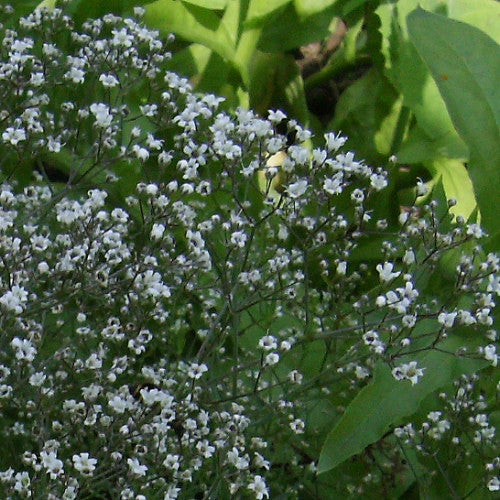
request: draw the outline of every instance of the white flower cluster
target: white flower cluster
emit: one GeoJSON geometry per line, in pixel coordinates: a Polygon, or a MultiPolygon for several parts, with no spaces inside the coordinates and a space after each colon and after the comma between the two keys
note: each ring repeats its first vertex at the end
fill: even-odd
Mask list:
{"type": "Polygon", "coordinates": [[[419,428],[412,423],[407,424],[394,430],[394,435],[407,445],[414,447],[421,456],[430,456],[441,465],[453,463],[456,468],[458,464],[464,469],[471,469],[473,463],[480,461],[484,464],[486,472],[483,485],[490,491],[498,491],[500,482],[499,474],[500,464],[496,455],[497,445],[496,429],[491,423],[487,412],[489,406],[479,387],[480,379],[479,375],[465,376],[454,382],[452,391],[440,393],[440,397],[444,403],[443,410],[429,412],[426,419],[421,423],[419,428]],[[472,438],[476,455],[472,455],[469,450],[469,445],[472,438]]]}
{"type": "MultiPolygon", "coordinates": [[[[342,149],[347,139],[336,133],[316,138],[292,119],[287,122],[288,139],[276,129],[286,117],[284,111],[271,111],[267,120],[248,110],[221,111],[221,97],[195,94],[187,80],[168,70],[169,55],[157,35],[136,21],[111,15],[84,23],[80,33],[60,9],[37,11],[20,21],[18,29],[3,30],[0,66],[1,168],[0,215],[0,441],[13,452],[6,461],[0,453],[0,486],[6,497],[61,498],[195,498],[226,494],[269,499],[274,492],[294,496],[306,481],[315,481],[317,453],[302,439],[326,430],[309,428],[309,409],[336,396],[337,413],[369,380],[376,361],[387,363],[396,379],[417,384],[427,376],[418,356],[432,349],[448,350],[447,339],[459,337],[464,329],[474,340],[449,353],[497,365],[496,334],[493,328],[494,297],[499,294],[498,258],[492,254],[481,259],[480,228],[460,223],[444,231],[439,224],[436,205],[409,207],[397,226],[380,217],[377,204],[388,182],[384,169],[369,167],[342,149]],[[284,186],[278,200],[269,200],[257,181],[271,155],[280,152],[286,157],[273,175],[283,174],[284,186]],[[434,289],[431,280],[441,278],[441,258],[466,244],[474,247],[434,289]],[[27,184],[16,169],[18,157],[37,168],[27,184]],[[63,162],[64,182],[49,182],[50,167],[63,162]],[[357,253],[376,236],[371,259],[365,262],[357,253]],[[308,138],[316,141],[313,152],[301,144],[308,138]],[[136,95],[146,88],[146,98],[136,105],[136,95]]],[[[483,408],[475,417],[475,442],[491,441],[494,432],[483,408]]],[[[433,412],[428,436],[437,441],[451,429],[448,420],[433,412]]]]}

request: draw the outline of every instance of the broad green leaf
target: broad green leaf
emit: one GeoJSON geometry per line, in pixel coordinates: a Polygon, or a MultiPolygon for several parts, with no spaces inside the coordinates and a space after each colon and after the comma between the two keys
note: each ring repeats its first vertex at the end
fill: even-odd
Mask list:
{"type": "MultiPolygon", "coordinates": [[[[409,41],[405,23],[406,15],[418,4],[418,0],[408,0],[402,3],[381,5],[376,12],[381,19],[382,47],[382,52],[385,57],[385,71],[392,84],[400,91],[403,96],[405,105],[411,109],[420,128],[433,140],[439,140],[445,144],[449,141],[454,144],[461,141],[447,112],[446,107],[440,95],[439,91],[423,61],[419,58],[416,50],[409,41]]],[[[442,3],[438,0],[423,0],[429,9],[437,9],[442,3]]]]}
{"type": "Polygon", "coordinates": [[[448,3],[448,17],[452,19],[458,20],[474,26],[487,34],[491,37],[498,43],[500,43],[500,3],[495,0],[457,0],[448,3]]]}
{"type": "Polygon", "coordinates": [[[339,12],[335,5],[316,14],[304,18],[300,18],[295,10],[293,5],[288,5],[279,15],[272,18],[265,26],[259,44],[259,49],[265,52],[284,52],[288,50],[302,46],[315,41],[321,41],[336,28],[336,22],[335,15],[339,12]]]}
{"type": "Polygon", "coordinates": [[[476,207],[476,203],[472,183],[464,163],[458,160],[443,158],[438,158],[426,165],[429,170],[437,180],[441,179],[445,193],[446,199],[456,198],[458,204],[451,208],[449,211],[457,216],[461,215],[467,220],[476,207]]]}
{"type": "Polygon", "coordinates": [[[337,3],[337,0],[294,0],[294,6],[297,13],[301,18],[307,17],[319,13],[325,9],[337,3]]]}
{"type": "Polygon", "coordinates": [[[440,157],[465,161],[469,156],[469,152],[467,147],[457,134],[443,136],[435,138],[430,137],[419,125],[414,125],[408,133],[401,147],[395,152],[399,163],[415,164],[429,162],[440,157]]]}
{"type": "Polygon", "coordinates": [[[243,7],[240,1],[236,0],[232,0],[228,3],[221,20],[221,24],[228,33],[236,48],[239,36],[240,24],[240,18],[242,7],[243,7]]]}
{"type": "Polygon", "coordinates": [[[280,8],[291,2],[293,0],[250,0],[246,18],[245,24],[249,26],[255,26],[265,21],[268,16],[272,14],[280,8]]]}
{"type": "Polygon", "coordinates": [[[229,62],[213,51],[202,73],[196,79],[197,89],[202,92],[213,93],[227,98],[223,105],[233,109],[237,107],[239,103],[239,99],[235,93],[240,81],[233,71],[229,62]]]}
{"type": "MultiPolygon", "coordinates": [[[[180,51],[175,53],[171,60],[168,63],[169,70],[178,72],[180,74],[186,77],[191,78],[195,77],[203,72],[209,60],[212,53],[212,50],[200,44],[192,44],[180,51]]],[[[194,83],[196,86],[196,81],[194,83]]]]}
{"type": "Polygon", "coordinates": [[[405,105],[409,107],[415,116],[419,130],[418,137],[412,137],[412,130],[408,139],[409,143],[403,144],[401,154],[405,157],[404,162],[413,163],[420,161],[432,159],[433,151],[437,151],[435,157],[444,157],[466,159],[469,155],[466,145],[455,129],[438,88],[429,71],[410,42],[406,26],[406,16],[419,5],[430,11],[446,14],[450,17],[468,22],[499,39],[500,35],[500,4],[491,0],[456,0],[452,2],[444,2],[440,0],[406,0],[402,2],[388,2],[378,7],[376,11],[381,23],[380,31],[382,35],[382,52],[385,58],[386,74],[396,88],[403,94],[405,105]],[[425,151],[419,151],[419,139],[426,138],[422,145],[425,151]]]}
{"type": "Polygon", "coordinates": [[[348,87],[341,96],[336,106],[334,119],[327,127],[332,130],[342,130],[349,139],[348,144],[350,149],[372,162],[383,160],[393,153],[391,149],[398,118],[402,103],[396,92],[380,70],[372,68],[365,75],[348,87]]]}
{"type": "MultiPolygon", "coordinates": [[[[419,367],[425,368],[424,377],[413,387],[409,381],[395,381],[388,366],[381,362],[375,366],[374,381],[360,391],[327,437],[319,458],[318,471],[322,473],[334,468],[352,456],[361,452],[370,444],[380,440],[392,426],[400,423],[402,419],[415,413],[423,399],[434,391],[450,383],[461,374],[476,371],[484,366],[486,362],[460,358],[452,354],[436,351],[429,351],[422,355],[415,357],[419,367]]],[[[452,336],[440,346],[452,353],[465,343],[459,336],[452,336]]]]}
{"type": "Polygon", "coordinates": [[[443,98],[456,129],[467,144],[471,152],[469,171],[482,215],[482,222],[491,235],[500,232],[500,223],[493,207],[497,200],[496,186],[499,178],[498,170],[500,166],[500,88],[498,84],[500,80],[500,53],[498,43],[479,30],[469,25],[427,12],[418,8],[408,16],[408,25],[411,38],[422,58],[429,68],[443,98]]]}
{"type": "Polygon", "coordinates": [[[50,10],[54,9],[56,5],[56,1],[58,0],[44,0],[36,6],[37,9],[46,8],[50,10]]]}
{"type": "Polygon", "coordinates": [[[299,70],[292,56],[285,54],[265,53],[257,52],[253,60],[251,68],[250,93],[250,106],[263,115],[271,108],[280,108],[292,115],[306,125],[308,121],[308,113],[302,78],[299,70]]]}
{"type": "Polygon", "coordinates": [[[158,0],[146,6],[145,22],[150,27],[158,29],[164,34],[173,32],[186,40],[207,46],[225,58],[233,59],[235,42],[219,17],[212,11],[192,5],[186,5],[176,0],[158,0]]]}
{"type": "Polygon", "coordinates": [[[183,3],[195,5],[206,9],[215,10],[223,10],[226,6],[229,0],[182,0],[183,3]]]}
{"type": "Polygon", "coordinates": [[[363,9],[364,9],[365,4],[369,4],[372,0],[348,0],[344,2],[343,2],[341,8],[342,6],[342,17],[351,15],[354,11],[359,11],[363,9]]]}

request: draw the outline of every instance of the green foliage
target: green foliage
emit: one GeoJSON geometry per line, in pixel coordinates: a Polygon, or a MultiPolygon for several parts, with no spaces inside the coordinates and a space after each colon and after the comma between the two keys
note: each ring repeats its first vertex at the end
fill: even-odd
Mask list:
{"type": "Polygon", "coordinates": [[[500,236],[500,223],[493,210],[488,210],[496,201],[496,195],[491,188],[499,179],[498,170],[500,166],[500,91],[498,85],[500,78],[500,58],[499,45],[480,30],[466,24],[428,13],[420,9],[413,12],[408,18],[408,24],[412,40],[422,58],[428,66],[443,98],[456,129],[468,146],[471,154],[468,167],[482,214],[482,220],[485,227],[498,243],[500,236]]]}
{"type": "MultiPolygon", "coordinates": [[[[473,373],[486,366],[486,362],[460,358],[455,354],[462,344],[461,337],[456,337],[444,343],[441,351],[431,351],[415,357],[419,365],[425,366],[425,378],[414,386],[407,382],[402,383],[395,380],[387,366],[379,363],[375,368],[373,382],[360,391],[327,437],[319,458],[318,468],[320,473],[330,470],[356,454],[360,453],[369,445],[381,439],[393,427],[400,424],[404,418],[415,414],[419,409],[423,401],[428,395],[445,386],[449,385],[451,381],[463,374],[473,373]]],[[[434,329],[435,325],[430,324],[430,332],[434,329]]]]}
{"type": "Polygon", "coordinates": [[[223,19],[210,10],[194,5],[187,5],[182,2],[171,0],[159,0],[147,5],[145,20],[151,28],[160,29],[163,34],[175,33],[182,37],[194,42],[202,44],[210,48],[222,56],[230,60],[234,57],[235,40],[232,33],[227,29],[223,19]]]}
{"type": "MultiPolygon", "coordinates": [[[[288,174],[316,182],[322,170],[314,163],[312,149],[323,145],[323,133],[342,130],[348,137],[347,147],[375,167],[384,166],[389,172],[387,189],[370,193],[368,216],[374,221],[384,220],[383,230],[360,221],[332,235],[328,248],[318,246],[303,225],[289,223],[286,237],[276,236],[293,203],[286,195],[269,208],[255,179],[238,177],[243,161],[214,161],[203,173],[215,187],[233,176],[241,181],[208,201],[195,193],[190,199],[207,220],[214,214],[229,214],[232,203],[252,222],[252,235],[265,226],[267,239],[255,242],[255,250],[234,261],[239,265],[225,269],[229,234],[215,231],[205,244],[211,257],[223,264],[216,270],[223,304],[215,302],[209,316],[232,333],[226,335],[206,328],[202,315],[206,313],[197,294],[184,291],[175,307],[178,324],[166,343],[174,360],[207,358],[214,379],[211,396],[228,397],[220,386],[229,385],[234,394],[247,357],[265,334],[280,337],[285,332],[301,340],[267,378],[269,402],[257,393],[264,356],[251,356],[257,379],[245,382],[245,389],[261,405],[255,416],[277,442],[271,451],[278,475],[287,474],[291,463],[317,465],[318,469],[303,479],[304,490],[321,498],[345,495],[345,477],[362,478],[385,460],[385,447],[400,447],[411,468],[391,456],[394,469],[381,475],[401,481],[387,493],[392,498],[443,498],[451,494],[474,499],[474,487],[484,493],[484,461],[469,443],[472,457],[468,476],[457,466],[443,473],[441,464],[454,462],[441,448],[427,455],[415,453],[415,447],[396,440],[392,432],[397,425],[425,420],[442,391],[453,392],[453,381],[483,371],[480,392],[495,394],[497,380],[484,369],[486,362],[477,353],[481,343],[462,325],[433,351],[434,342],[444,340],[436,317],[449,306],[468,308],[459,302],[460,267],[487,259],[470,238],[445,244],[416,229],[398,246],[397,236],[406,223],[399,217],[408,210],[416,218],[422,209],[437,228],[441,222],[449,233],[464,231],[455,217],[483,224],[490,237],[484,249],[497,251],[500,243],[497,191],[500,163],[500,107],[499,4],[492,0],[214,0],[110,0],[106,2],[72,0],[64,7],[78,25],[108,13],[130,15],[137,5],[145,7],[144,23],[164,36],[176,34],[171,60],[162,61],[161,70],[172,70],[188,78],[196,92],[210,92],[227,98],[220,108],[232,114],[238,107],[250,108],[264,118],[272,108],[313,129],[314,136],[303,142],[309,150],[309,160],[288,174]],[[427,331],[408,330],[427,338],[404,355],[396,349],[370,368],[374,378],[349,378],[345,362],[358,363],[351,353],[364,347],[351,331],[353,318],[367,331],[366,323],[387,321],[372,310],[363,311],[363,301],[374,300],[382,293],[375,266],[389,257],[405,273],[404,252],[417,243],[423,245],[414,277],[424,300],[433,301],[434,309],[421,314],[427,331]],[[268,253],[271,244],[293,254],[306,278],[291,300],[279,302],[280,278],[270,290],[249,293],[238,281],[239,271],[268,253]],[[304,404],[297,411],[310,427],[307,435],[285,440],[281,424],[273,421],[272,407],[281,391],[304,404]],[[317,44],[323,52],[337,30],[340,17],[347,21],[347,34],[311,75],[301,71],[299,52],[306,44],[317,44]],[[397,358],[416,360],[426,374],[416,385],[396,380],[391,372],[397,358]],[[309,107],[313,92],[326,88],[334,95],[323,116],[316,116],[309,107]],[[350,271],[364,277],[350,290],[343,290],[344,275],[335,271],[344,252],[349,256],[350,271]],[[283,388],[288,373],[298,367],[307,382],[299,389],[283,388]],[[434,191],[420,198],[415,188],[418,178],[434,191]],[[422,206],[435,198],[441,203],[435,212],[422,206]],[[348,300],[359,295],[359,310],[348,300]],[[205,328],[208,333],[204,341],[196,333],[205,328]],[[231,352],[235,358],[221,358],[219,352],[231,352]],[[468,346],[468,358],[459,348],[468,346]],[[310,311],[324,311],[320,317],[310,311]]],[[[64,143],[60,152],[24,158],[6,155],[1,166],[5,178],[16,178],[21,188],[31,183],[33,169],[74,178],[75,171],[90,173],[73,186],[66,180],[51,182],[61,197],[106,184],[110,172],[120,177],[109,189],[108,206],[122,206],[139,182],[185,182],[176,168],[160,168],[150,159],[141,164],[131,153],[127,160],[110,159],[106,173],[98,167],[105,157],[84,155],[97,132],[88,124],[76,143],[64,143]]],[[[133,126],[162,139],[170,150],[177,146],[178,126],[141,116],[140,106],[160,96],[165,82],[154,80],[151,88],[138,78],[122,97],[132,116],[121,123],[119,147],[133,143],[133,126]]],[[[314,199],[306,209],[311,217],[323,218],[329,231],[333,213],[354,216],[351,190],[328,200],[314,199]]],[[[59,86],[48,92],[55,103],[73,100],[83,107],[87,94],[110,104],[116,94],[97,88],[97,74],[84,92],[59,86]]],[[[144,219],[147,202],[128,209],[139,228],[135,242],[140,251],[148,245],[144,219]]],[[[268,157],[262,141],[251,139],[242,149],[262,167],[268,157]]],[[[10,23],[33,10],[37,1],[19,0],[10,23]]],[[[187,244],[184,230],[172,227],[173,238],[183,253],[187,244]]],[[[384,341],[397,343],[403,335],[386,330],[384,341]]],[[[272,126],[275,133],[289,133],[285,120],[272,126]]],[[[217,484],[211,493],[230,498],[225,486],[217,484]]],[[[57,0],[44,0],[38,7],[55,8],[57,0]]],[[[199,278],[199,289],[209,289],[212,283],[199,278]]],[[[71,43],[60,35],[61,48],[71,43]]],[[[494,310],[494,304],[475,307],[494,310]]],[[[489,411],[498,402],[487,401],[489,411]]],[[[163,345],[151,355],[158,357],[163,345]]]]}

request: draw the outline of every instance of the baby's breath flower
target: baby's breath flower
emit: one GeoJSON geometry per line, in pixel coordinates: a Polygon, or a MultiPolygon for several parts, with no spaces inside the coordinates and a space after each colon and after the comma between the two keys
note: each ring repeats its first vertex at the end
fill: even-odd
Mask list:
{"type": "Polygon", "coordinates": [[[128,466],[131,473],[136,476],[145,476],[148,469],[147,465],[142,465],[137,458],[128,458],[127,461],[128,466]]]}
{"type": "MultiPolygon", "coordinates": [[[[110,14],[75,24],[64,9],[37,9],[17,24],[1,25],[0,108],[2,167],[5,179],[0,186],[0,374],[0,442],[13,451],[0,478],[5,497],[64,498],[109,495],[110,490],[121,498],[187,498],[212,494],[210,484],[235,495],[269,499],[270,491],[295,492],[315,478],[316,466],[307,456],[306,441],[299,440],[272,464],[270,458],[290,436],[305,434],[305,422],[326,402],[341,415],[380,363],[390,364],[395,378],[417,384],[426,371],[415,359],[426,350],[449,351],[445,337],[458,357],[478,356],[495,366],[498,362],[494,316],[500,262],[494,254],[485,255],[475,240],[483,236],[480,226],[446,216],[450,203],[403,207],[399,225],[378,217],[373,196],[389,184],[387,174],[360,161],[352,151],[340,151],[347,139],[338,133],[326,133],[324,149],[305,147],[312,134],[280,110],[270,111],[267,120],[246,109],[220,110],[221,97],[195,93],[188,79],[164,68],[170,56],[158,34],[133,19],[110,14]],[[454,279],[440,279],[437,291],[433,279],[450,252],[459,253],[464,242],[471,246],[457,262],[454,279]],[[16,164],[38,166],[32,178],[16,182],[16,164]],[[257,187],[264,172],[264,183],[283,183],[273,200],[257,187]],[[67,161],[64,182],[49,183],[50,170],[67,161]],[[452,336],[452,327],[470,329],[470,335],[452,336]],[[290,472],[285,479],[274,473],[278,466],[290,472]],[[57,163],[45,162],[56,154],[57,163]]],[[[482,479],[482,487],[495,488],[494,427],[487,396],[472,393],[479,374],[461,378],[451,392],[442,394],[440,407],[393,433],[418,452],[440,458],[440,445],[452,446],[459,467],[471,440],[490,465],[482,479]]],[[[382,439],[393,464],[368,464],[356,494],[369,496],[379,484],[407,472],[390,440],[382,439]]],[[[421,197],[427,188],[420,180],[416,191],[421,197]]],[[[0,17],[10,12],[0,5],[0,17]]]]}
{"type": "Polygon", "coordinates": [[[301,197],[306,192],[308,185],[307,181],[303,179],[289,185],[286,190],[287,190],[288,195],[293,199],[295,199],[301,197]]]}
{"type": "Polygon", "coordinates": [[[247,488],[254,494],[257,500],[261,500],[264,498],[269,498],[269,494],[268,489],[266,483],[263,478],[259,475],[255,475],[252,481],[248,484],[247,488]]]}
{"type": "Polygon", "coordinates": [[[393,280],[398,277],[401,273],[400,271],[396,272],[393,272],[394,264],[390,262],[385,262],[383,265],[379,264],[375,267],[378,272],[380,277],[381,282],[388,282],[393,280]]]}
{"type": "Polygon", "coordinates": [[[75,454],[72,458],[75,469],[85,476],[92,476],[94,471],[96,467],[97,461],[95,458],[90,457],[89,453],[83,452],[85,453],[75,454]]]}

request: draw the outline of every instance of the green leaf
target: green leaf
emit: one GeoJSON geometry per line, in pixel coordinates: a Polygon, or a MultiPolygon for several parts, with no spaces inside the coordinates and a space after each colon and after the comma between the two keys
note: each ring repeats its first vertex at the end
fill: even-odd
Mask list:
{"type": "MultiPolygon", "coordinates": [[[[418,4],[418,0],[408,0],[401,3],[393,3],[381,5],[376,12],[381,21],[382,47],[382,52],[385,57],[385,71],[386,75],[394,86],[403,96],[405,106],[409,107],[415,116],[418,125],[432,141],[440,141],[447,149],[453,147],[458,143],[462,143],[447,112],[445,105],[437,87],[424,63],[419,57],[415,47],[410,43],[405,23],[406,15],[418,4]]],[[[439,0],[424,0],[430,9],[437,9],[441,3],[439,0]]]]}
{"type": "MultiPolygon", "coordinates": [[[[407,381],[396,381],[392,375],[389,367],[381,362],[375,366],[374,381],[360,391],[327,437],[319,458],[318,471],[322,473],[334,468],[352,456],[361,452],[370,444],[379,440],[390,430],[391,426],[396,425],[404,418],[416,412],[424,398],[432,392],[449,383],[462,374],[476,371],[485,366],[485,362],[462,358],[438,351],[428,351],[424,354],[415,357],[419,367],[425,368],[424,376],[414,387],[407,381]]],[[[453,336],[442,344],[442,348],[453,352],[465,343],[459,336],[453,336]]]]}
{"type": "Polygon", "coordinates": [[[307,125],[309,115],[304,92],[303,81],[298,68],[292,56],[285,54],[265,53],[257,52],[253,60],[250,73],[251,77],[250,84],[250,106],[264,116],[269,108],[280,108],[307,125]]]}
{"type": "MultiPolygon", "coordinates": [[[[454,2],[450,2],[448,6],[448,17],[457,20],[461,21],[476,27],[490,36],[498,43],[500,43],[500,3],[494,0],[455,0],[454,2]]],[[[422,8],[426,9],[425,5],[421,5],[422,8]]]]}
{"type": "Polygon", "coordinates": [[[371,162],[378,162],[382,161],[392,154],[392,144],[402,103],[396,91],[378,68],[372,68],[362,77],[347,88],[342,94],[337,104],[333,121],[328,125],[328,129],[335,130],[342,130],[349,139],[348,144],[350,149],[354,151],[361,157],[365,158],[371,162]]]}
{"type": "Polygon", "coordinates": [[[246,26],[256,26],[263,23],[267,17],[274,13],[279,9],[292,1],[293,0],[251,0],[248,8],[247,15],[245,22],[246,26]]]}
{"type": "Polygon", "coordinates": [[[450,212],[457,216],[461,215],[467,220],[476,208],[476,202],[474,194],[473,186],[464,163],[458,160],[443,158],[438,158],[425,165],[434,176],[436,180],[441,179],[445,194],[447,200],[454,198],[458,201],[456,206],[450,208],[450,212]]]}
{"type": "Polygon", "coordinates": [[[174,54],[172,58],[168,63],[168,69],[179,73],[186,77],[191,78],[203,72],[209,61],[212,51],[211,49],[199,44],[190,44],[188,47],[174,54]]]}
{"type": "Polygon", "coordinates": [[[491,235],[500,232],[500,222],[493,207],[497,199],[496,186],[498,182],[498,170],[500,166],[500,88],[498,84],[500,80],[500,53],[498,44],[484,33],[469,25],[418,9],[408,15],[408,25],[410,36],[420,55],[429,68],[443,98],[455,127],[468,146],[471,152],[469,170],[482,214],[482,222],[491,235]]]}
{"type": "Polygon", "coordinates": [[[234,52],[235,42],[219,17],[212,11],[193,5],[186,5],[176,0],[158,0],[146,6],[146,13],[144,19],[147,25],[152,28],[159,29],[163,34],[174,33],[188,41],[199,43],[210,48],[225,58],[232,59],[234,52]]]}
{"type": "Polygon", "coordinates": [[[226,7],[228,0],[182,0],[183,4],[184,3],[195,5],[206,9],[213,10],[222,10],[226,7]]]}
{"type": "Polygon", "coordinates": [[[296,11],[300,18],[302,18],[317,14],[337,3],[337,0],[294,0],[294,6],[296,11]]]}
{"type": "Polygon", "coordinates": [[[288,5],[279,15],[274,17],[265,26],[259,44],[258,48],[265,52],[282,52],[305,45],[312,42],[322,40],[335,29],[336,23],[334,17],[338,10],[335,5],[316,14],[304,18],[300,18],[292,5],[288,5]]]}
{"type": "Polygon", "coordinates": [[[56,5],[56,1],[58,0],[43,0],[42,2],[38,4],[36,8],[38,9],[42,8],[46,8],[50,10],[54,9],[56,5]]]}
{"type": "Polygon", "coordinates": [[[451,159],[466,161],[470,155],[466,145],[457,134],[450,136],[431,137],[418,125],[414,125],[408,133],[402,145],[395,153],[399,163],[415,164],[432,161],[437,158],[443,157],[451,159]]]}

